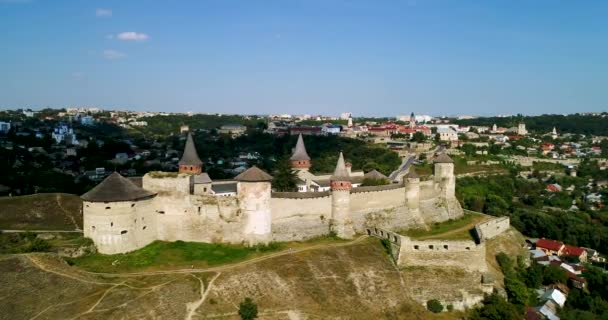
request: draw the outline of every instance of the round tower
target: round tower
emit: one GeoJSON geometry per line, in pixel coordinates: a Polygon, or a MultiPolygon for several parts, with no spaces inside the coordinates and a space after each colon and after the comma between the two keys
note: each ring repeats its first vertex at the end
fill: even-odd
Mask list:
{"type": "Polygon", "coordinates": [[[178,164],[179,166],[179,173],[200,174],[202,171],[203,162],[200,159],[197,153],[193,140],[191,133],[188,133],[187,139],[185,147],[184,152],[181,159],[178,164]]]}
{"type": "Polygon", "coordinates": [[[409,124],[409,128],[413,128],[412,129],[415,127],[416,122],[414,113],[412,112],[410,116],[409,124]]]}
{"type": "Polygon", "coordinates": [[[293,169],[298,170],[308,171],[311,165],[311,160],[307,153],[304,143],[303,139],[302,134],[299,134],[297,142],[293,153],[290,159],[291,165],[293,169]]]}
{"type": "Polygon", "coordinates": [[[254,166],[235,177],[237,184],[237,195],[239,202],[239,206],[243,214],[245,221],[244,234],[245,240],[248,244],[253,245],[260,243],[266,244],[272,240],[272,232],[271,227],[272,221],[270,205],[271,193],[271,184],[272,176],[255,166],[254,166]]]}
{"type": "Polygon", "coordinates": [[[80,197],[83,201],[83,230],[84,236],[92,239],[100,253],[107,254],[123,253],[135,250],[143,247],[156,239],[156,217],[151,208],[152,200],[156,194],[141,188],[119,174],[114,172],[95,187],[80,197]]]}
{"type": "Polygon", "coordinates": [[[334,173],[330,178],[330,182],[332,198],[332,215],[330,227],[333,232],[339,237],[345,239],[352,239],[355,233],[352,220],[350,214],[350,193],[352,189],[352,184],[350,180],[350,176],[346,167],[343,155],[341,152],[339,157],[334,173]]]}
{"type": "Polygon", "coordinates": [[[405,178],[405,199],[407,207],[411,211],[416,211],[419,209],[420,197],[420,180],[419,176],[415,171],[413,167],[410,167],[408,174],[405,178]]]}
{"type": "Polygon", "coordinates": [[[434,178],[435,182],[444,193],[445,198],[451,198],[455,197],[455,185],[454,166],[454,162],[447,154],[443,153],[435,158],[434,163],[434,178]]]}

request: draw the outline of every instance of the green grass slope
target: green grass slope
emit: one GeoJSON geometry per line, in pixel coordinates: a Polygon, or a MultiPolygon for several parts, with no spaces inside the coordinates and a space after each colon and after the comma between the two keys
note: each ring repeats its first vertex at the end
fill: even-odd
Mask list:
{"type": "Polygon", "coordinates": [[[82,201],[77,195],[58,193],[44,193],[24,196],[4,197],[0,197],[0,229],[35,230],[73,230],[82,228],[82,201]]]}

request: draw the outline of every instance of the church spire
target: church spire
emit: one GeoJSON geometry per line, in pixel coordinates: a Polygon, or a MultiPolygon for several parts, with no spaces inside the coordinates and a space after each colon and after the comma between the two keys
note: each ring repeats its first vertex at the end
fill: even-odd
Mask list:
{"type": "Polygon", "coordinates": [[[297,141],[296,146],[292,155],[290,158],[291,164],[293,169],[307,170],[311,165],[310,160],[311,160],[307,153],[304,143],[303,139],[302,134],[300,134],[297,141]]]}
{"type": "Polygon", "coordinates": [[[184,152],[181,159],[178,164],[179,164],[179,173],[187,173],[200,174],[202,171],[202,167],[203,163],[200,159],[197,153],[193,140],[191,133],[189,133],[187,138],[185,147],[184,152]]]}

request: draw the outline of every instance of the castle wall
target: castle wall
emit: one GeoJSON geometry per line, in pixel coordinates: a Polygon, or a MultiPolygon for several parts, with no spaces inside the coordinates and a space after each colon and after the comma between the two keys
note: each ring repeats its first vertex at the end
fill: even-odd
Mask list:
{"type": "Polygon", "coordinates": [[[155,192],[161,195],[168,193],[174,194],[175,193],[189,194],[193,185],[192,175],[182,173],[178,174],[174,173],[158,172],[146,173],[142,179],[142,187],[147,190],[155,192]]]}
{"type": "Polygon", "coordinates": [[[309,198],[299,198],[295,195],[291,198],[283,198],[278,194],[274,194],[270,201],[270,206],[272,214],[272,232],[274,241],[298,241],[329,234],[329,223],[331,216],[331,206],[332,202],[331,197],[328,193],[322,193],[321,197],[309,198]]]}
{"type": "Polygon", "coordinates": [[[351,193],[351,215],[356,233],[364,233],[366,227],[376,227],[393,230],[397,230],[412,227],[418,227],[425,224],[418,210],[411,210],[406,206],[405,199],[406,195],[404,186],[382,190],[351,193]]]}
{"type": "Polygon", "coordinates": [[[409,238],[401,235],[400,250],[398,261],[399,266],[446,267],[456,267],[471,271],[487,272],[486,257],[486,249],[484,243],[478,245],[473,241],[439,240],[431,240],[417,241],[409,238]]]}
{"type": "Polygon", "coordinates": [[[239,182],[237,185],[237,191],[239,202],[239,207],[243,213],[246,222],[244,232],[246,239],[250,244],[259,243],[268,243],[272,237],[271,226],[272,222],[270,202],[271,194],[271,186],[270,182],[239,182]]]}
{"type": "Polygon", "coordinates": [[[83,202],[83,218],[84,236],[93,239],[99,252],[106,254],[112,254],[132,251],[143,247],[156,239],[156,220],[152,208],[153,199],[144,199],[146,200],[133,201],[111,202],[106,203],[100,202],[83,202]]]}
{"type": "Polygon", "coordinates": [[[508,230],[510,226],[510,221],[509,217],[501,217],[482,223],[475,225],[475,230],[478,238],[480,242],[493,238],[508,230]]]}

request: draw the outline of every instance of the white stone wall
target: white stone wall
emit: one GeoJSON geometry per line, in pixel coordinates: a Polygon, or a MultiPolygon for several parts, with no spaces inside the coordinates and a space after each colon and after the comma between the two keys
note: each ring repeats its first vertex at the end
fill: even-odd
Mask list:
{"type": "Polygon", "coordinates": [[[351,197],[350,190],[332,190],[332,207],[330,227],[340,238],[348,239],[353,237],[355,232],[351,215],[351,197]]]}
{"type": "Polygon", "coordinates": [[[251,244],[260,243],[268,243],[272,238],[272,233],[271,229],[272,221],[270,201],[271,195],[271,186],[270,182],[239,182],[237,185],[237,193],[241,209],[246,220],[244,231],[246,241],[251,244]]]}
{"type": "Polygon", "coordinates": [[[161,194],[171,193],[172,194],[176,193],[187,194],[191,194],[191,187],[193,184],[193,179],[192,175],[182,173],[178,174],[174,173],[164,173],[147,173],[142,179],[142,185],[144,189],[161,194]]]}
{"type": "Polygon", "coordinates": [[[99,252],[106,254],[112,254],[132,251],[143,247],[156,239],[156,219],[151,209],[152,199],[133,201],[111,202],[107,203],[99,202],[83,202],[83,218],[84,236],[93,239],[99,252]]]}
{"type": "Polygon", "coordinates": [[[486,240],[491,239],[501,234],[509,229],[510,225],[510,221],[509,217],[500,217],[483,223],[477,224],[475,228],[477,236],[480,242],[482,242],[486,240]]]}
{"type": "Polygon", "coordinates": [[[325,196],[316,198],[271,198],[272,227],[273,237],[273,241],[298,241],[329,234],[329,222],[331,218],[331,196],[325,196]]]}
{"type": "Polygon", "coordinates": [[[456,267],[471,271],[487,272],[485,244],[477,244],[473,241],[439,240],[430,240],[418,241],[410,239],[409,237],[401,236],[400,245],[400,251],[398,261],[398,265],[403,266],[413,266],[456,267]]]}

